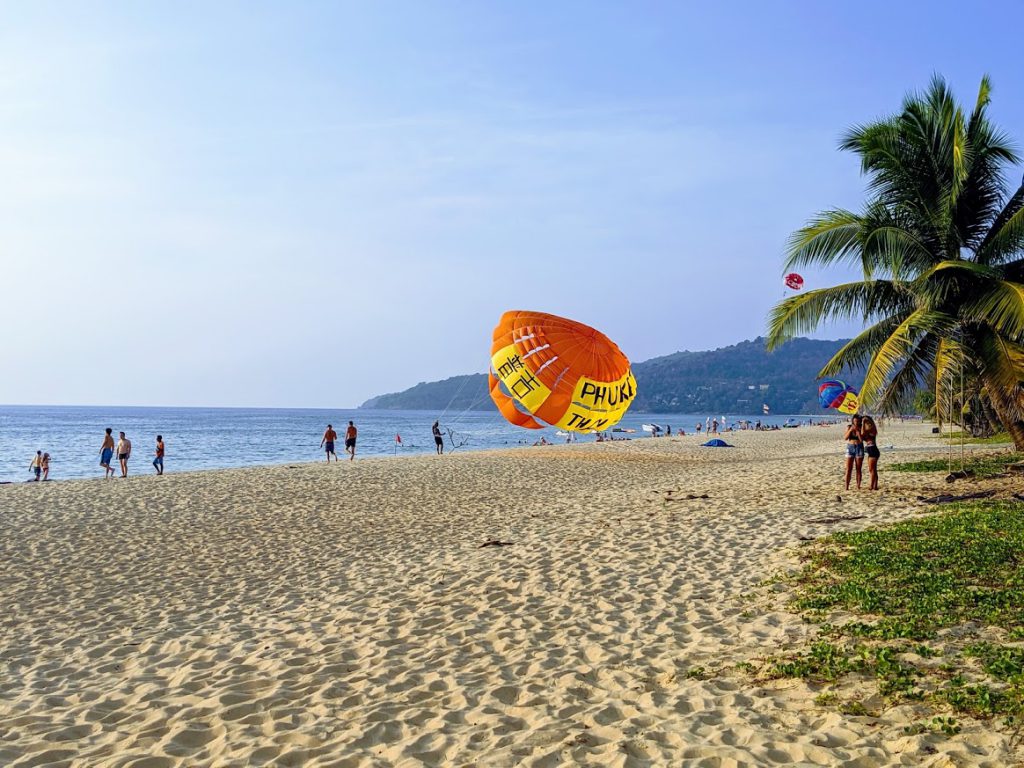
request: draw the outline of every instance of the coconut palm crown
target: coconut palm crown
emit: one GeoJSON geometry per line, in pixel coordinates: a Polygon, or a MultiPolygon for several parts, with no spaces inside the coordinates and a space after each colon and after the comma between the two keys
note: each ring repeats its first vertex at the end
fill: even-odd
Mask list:
{"type": "Polygon", "coordinates": [[[839,146],[860,156],[862,171],[868,180],[868,199],[861,213],[838,209],[824,211],[791,236],[784,269],[810,265],[855,264],[862,269],[862,280],[815,290],[783,300],[769,313],[769,350],[832,319],[858,319],[867,326],[823,367],[821,377],[867,366],[860,399],[884,412],[897,411],[925,382],[935,387],[940,402],[945,402],[951,379],[965,375],[979,383],[1019,449],[1024,449],[1024,229],[1024,183],[1013,189],[1007,175],[1019,159],[1008,137],[993,126],[986,115],[991,89],[988,77],[983,78],[973,110],[968,114],[958,105],[944,80],[935,76],[926,92],[907,96],[899,115],[850,129],[839,146]]]}

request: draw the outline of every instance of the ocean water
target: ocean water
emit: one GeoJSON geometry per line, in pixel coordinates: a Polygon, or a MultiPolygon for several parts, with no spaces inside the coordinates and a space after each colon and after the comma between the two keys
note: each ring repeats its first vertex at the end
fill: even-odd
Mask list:
{"type": "MultiPolygon", "coordinates": [[[[30,480],[29,464],[37,449],[51,453],[51,480],[103,476],[98,456],[105,428],[125,432],[134,445],[128,473],[151,473],[156,434],[163,435],[166,446],[165,471],[170,472],[324,460],[320,442],[327,423],[331,423],[341,436],[350,418],[358,427],[357,457],[390,456],[434,452],[431,424],[438,417],[445,432],[446,452],[499,448],[533,443],[543,435],[550,442],[565,442],[553,429],[525,430],[509,425],[497,412],[440,413],[420,411],[131,407],[36,406],[0,406],[0,482],[30,480]]],[[[641,424],[652,422],[691,432],[698,421],[703,422],[709,414],[627,414],[617,427],[637,430],[628,437],[649,439],[641,424]]],[[[761,417],[764,424],[782,424],[791,418],[806,421],[807,417],[775,416],[761,417]]],[[[725,415],[729,421],[757,418],[725,415]]],[[[579,436],[580,441],[594,440],[594,436],[579,436]]],[[[339,457],[347,460],[339,443],[339,457]]]]}

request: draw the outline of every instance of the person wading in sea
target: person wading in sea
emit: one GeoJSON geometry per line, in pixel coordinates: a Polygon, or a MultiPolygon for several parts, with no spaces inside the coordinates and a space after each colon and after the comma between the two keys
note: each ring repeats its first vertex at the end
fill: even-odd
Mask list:
{"type": "Polygon", "coordinates": [[[326,453],[326,460],[329,464],[332,455],[334,455],[335,460],[337,463],[338,459],[335,449],[335,443],[337,439],[337,433],[329,423],[321,441],[321,448],[324,448],[326,453]]]}
{"type": "Polygon", "coordinates": [[[111,466],[111,461],[113,457],[115,445],[112,435],[112,429],[108,427],[105,431],[105,436],[102,443],[100,453],[101,457],[100,466],[105,469],[105,478],[114,477],[114,470],[111,466]]]}
{"type": "Polygon", "coordinates": [[[352,420],[349,420],[345,435],[345,449],[350,455],[350,460],[354,460],[356,448],[357,430],[352,420]]]}
{"type": "Polygon", "coordinates": [[[435,443],[436,452],[439,456],[444,453],[444,440],[439,425],[439,421],[435,421],[432,427],[432,431],[435,443]]]}

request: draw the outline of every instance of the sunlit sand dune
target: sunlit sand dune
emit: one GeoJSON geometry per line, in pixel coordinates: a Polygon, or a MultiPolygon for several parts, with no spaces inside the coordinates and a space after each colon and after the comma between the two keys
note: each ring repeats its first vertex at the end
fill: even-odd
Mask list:
{"type": "MultiPolygon", "coordinates": [[[[897,519],[923,511],[916,494],[935,477],[883,472],[895,454],[883,452],[882,493],[841,492],[841,433],[837,427],[728,435],[735,449],[700,449],[694,437],[134,478],[124,481],[77,481],[1,488],[0,589],[3,596],[0,691],[0,764],[11,766],[129,766],[708,765],[1008,765],[1015,761],[1004,736],[991,726],[965,721],[963,732],[934,746],[924,737],[903,734],[909,716],[896,710],[880,718],[847,716],[814,704],[814,692],[802,681],[757,682],[735,665],[805,643],[815,629],[791,613],[766,579],[793,564],[792,550],[803,538],[897,519]],[[821,524],[813,519],[863,515],[862,519],[821,524]]],[[[924,427],[895,424],[884,428],[880,443],[906,450],[936,445],[924,427]]]]}

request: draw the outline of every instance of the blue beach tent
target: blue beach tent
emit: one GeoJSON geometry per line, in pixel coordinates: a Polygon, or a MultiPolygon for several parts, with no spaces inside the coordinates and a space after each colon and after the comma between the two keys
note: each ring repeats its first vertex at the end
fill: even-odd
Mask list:
{"type": "Polygon", "coordinates": [[[716,438],[708,441],[702,444],[702,447],[735,447],[720,439],[716,438]]]}

